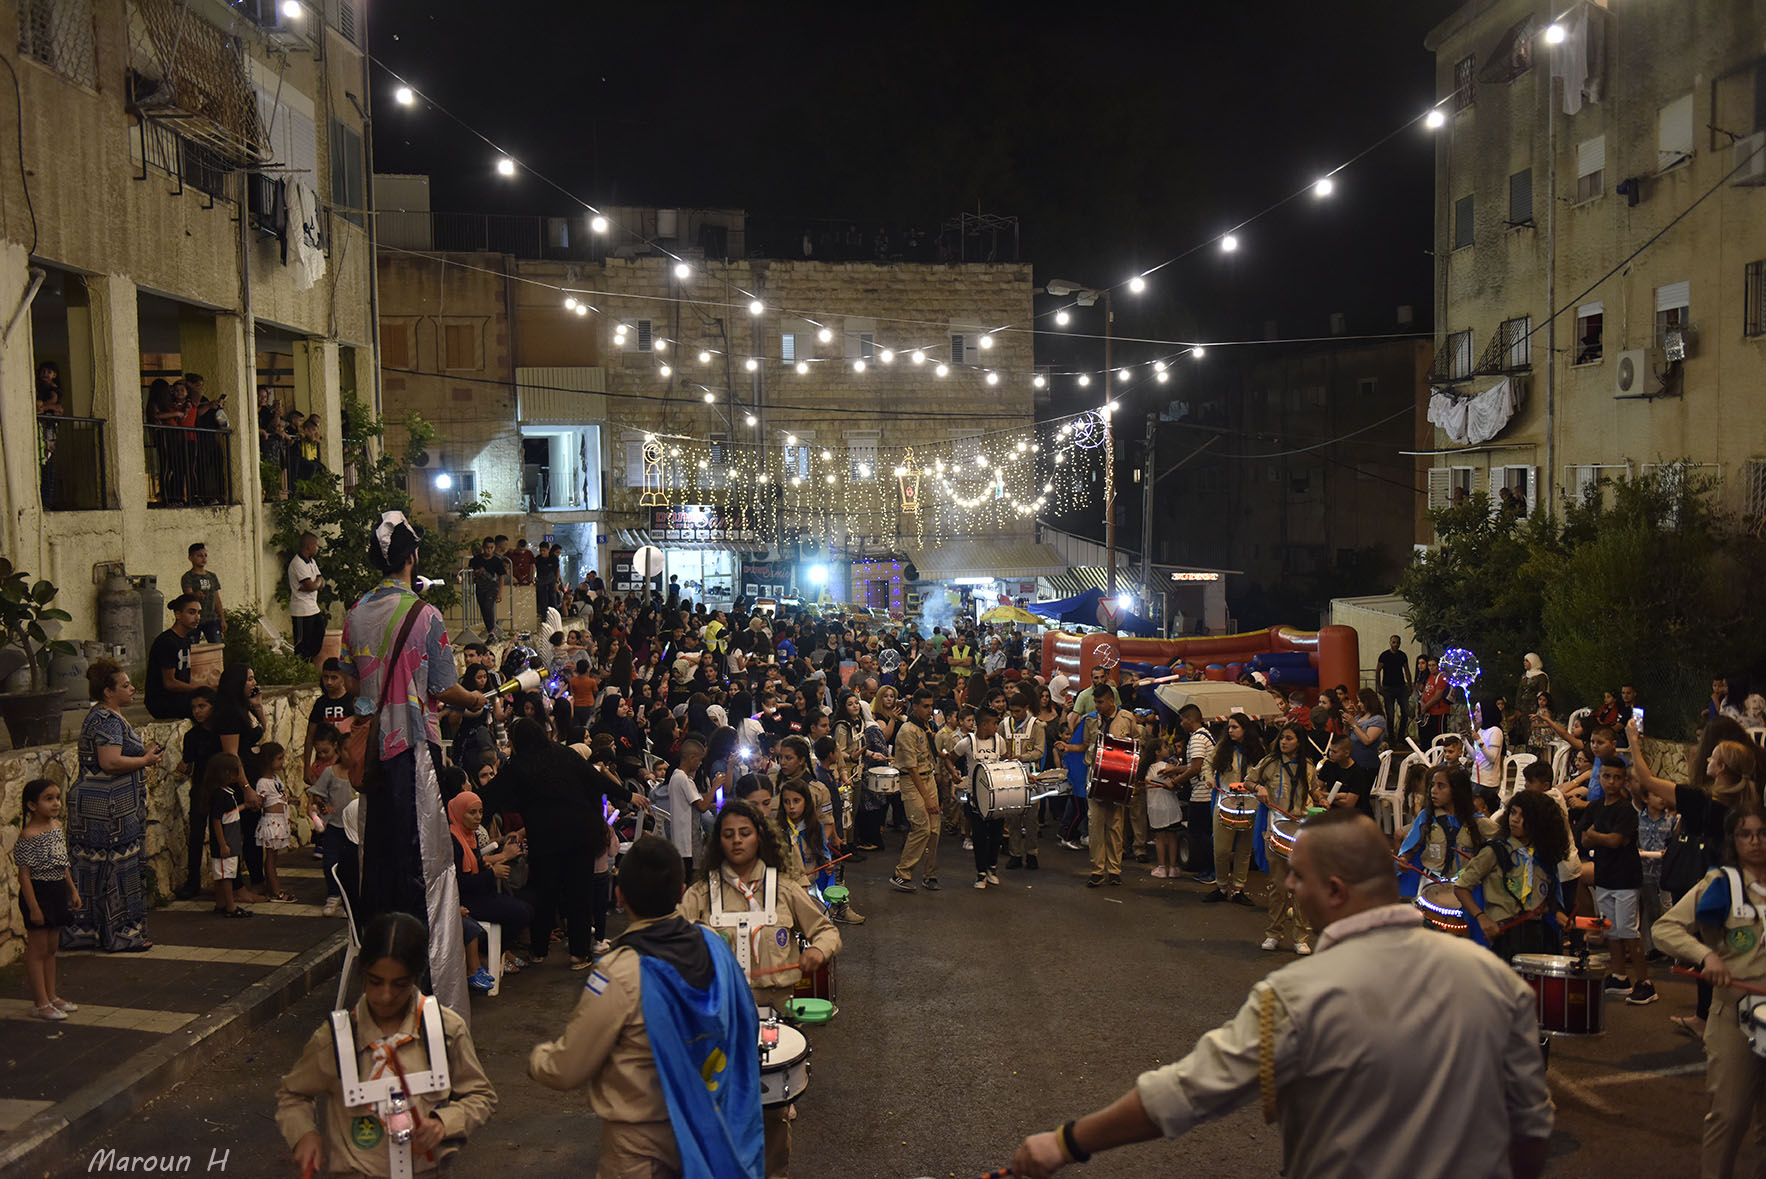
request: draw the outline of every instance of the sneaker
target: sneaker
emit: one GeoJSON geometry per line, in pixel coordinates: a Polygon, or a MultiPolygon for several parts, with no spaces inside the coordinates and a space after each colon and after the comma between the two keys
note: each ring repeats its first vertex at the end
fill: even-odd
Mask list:
{"type": "Polygon", "coordinates": [[[972,839],[965,838],[963,842],[963,850],[968,851],[973,851],[973,844],[972,839]]]}
{"type": "Polygon", "coordinates": [[[863,924],[866,919],[848,904],[836,907],[832,914],[833,920],[837,923],[851,925],[863,924]]]}
{"type": "Polygon", "coordinates": [[[612,945],[610,940],[604,938],[595,942],[592,948],[592,954],[597,957],[605,954],[611,951],[612,945]]]}
{"type": "Polygon", "coordinates": [[[1080,837],[1079,843],[1082,848],[1089,848],[1090,844],[1090,838],[1089,833],[1080,837]]]}
{"type": "Polygon", "coordinates": [[[1023,860],[1021,856],[1017,855],[1010,855],[1005,866],[1009,870],[1013,870],[1020,869],[1023,865],[1023,860]]]}
{"type": "Polygon", "coordinates": [[[936,891],[940,889],[939,883],[936,877],[929,876],[924,878],[921,883],[922,888],[929,891],[936,891]]]}
{"type": "Polygon", "coordinates": [[[1108,877],[1108,881],[1111,886],[1118,886],[1122,885],[1122,878],[1120,873],[1111,873],[1108,877]]]}
{"type": "Polygon", "coordinates": [[[898,874],[891,876],[889,882],[890,886],[898,891],[911,893],[917,890],[912,881],[898,874]]]}
{"type": "Polygon", "coordinates": [[[1244,891],[1240,891],[1233,894],[1231,899],[1233,903],[1246,907],[1257,908],[1256,904],[1244,891]]]}
{"type": "Polygon", "coordinates": [[[1656,1002],[1659,996],[1651,981],[1645,980],[1635,984],[1626,999],[1627,1004],[1641,1006],[1656,1002]]]}
{"type": "Polygon", "coordinates": [[[1088,879],[1085,887],[1092,888],[1096,888],[1100,886],[1104,883],[1105,877],[1101,874],[1093,874],[1088,879]]]}
{"type": "Polygon", "coordinates": [[[1307,956],[1311,955],[1313,951],[1311,946],[1306,943],[1302,942],[1296,944],[1294,948],[1295,953],[1299,956],[1307,956]]]}
{"type": "Polygon", "coordinates": [[[1037,855],[1031,854],[1025,857],[1025,867],[1029,870],[1039,870],[1039,865],[1037,855]]]}
{"type": "Polygon", "coordinates": [[[1629,980],[1620,976],[1610,975],[1605,980],[1603,988],[1604,992],[1609,995],[1627,996],[1632,993],[1633,987],[1629,980]]]}
{"type": "Polygon", "coordinates": [[[324,904],[323,913],[324,917],[335,917],[339,915],[341,909],[340,898],[333,896],[327,898],[324,904]]]}
{"type": "Polygon", "coordinates": [[[1229,899],[1227,894],[1221,889],[1217,887],[1203,898],[1204,903],[1222,903],[1229,899]]]}
{"type": "Polygon", "coordinates": [[[978,876],[974,884],[974,888],[978,890],[985,890],[988,883],[986,875],[983,874],[978,876]]]}
{"type": "Polygon", "coordinates": [[[471,990],[482,993],[487,993],[493,988],[496,980],[487,969],[482,967],[468,978],[468,985],[471,990]]]}
{"type": "Polygon", "coordinates": [[[995,871],[990,870],[986,873],[986,877],[989,884],[996,886],[1001,884],[1000,879],[995,871]]]}
{"type": "Polygon", "coordinates": [[[1214,872],[1208,872],[1203,874],[1196,874],[1192,876],[1192,881],[1199,884],[1214,885],[1217,883],[1217,878],[1214,872]]]}
{"type": "Polygon", "coordinates": [[[1082,845],[1078,843],[1064,838],[1057,839],[1058,846],[1066,850],[1072,850],[1076,851],[1082,849],[1082,845]]]}
{"type": "Polygon", "coordinates": [[[1278,950],[1278,943],[1276,938],[1272,937],[1266,937],[1260,944],[1260,950],[1267,952],[1272,952],[1278,950]]]}

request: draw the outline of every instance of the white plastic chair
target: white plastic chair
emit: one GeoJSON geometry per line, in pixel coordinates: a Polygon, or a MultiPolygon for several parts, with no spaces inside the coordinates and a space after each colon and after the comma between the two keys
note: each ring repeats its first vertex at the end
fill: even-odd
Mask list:
{"type": "Polygon", "coordinates": [[[1552,741],[1551,765],[1554,783],[1562,784],[1570,778],[1570,767],[1572,763],[1572,748],[1567,742],[1559,741],[1552,741]]]}
{"type": "Polygon", "coordinates": [[[1749,726],[1746,731],[1755,743],[1761,747],[1766,748],[1766,727],[1757,727],[1749,726]]]}
{"type": "Polygon", "coordinates": [[[1499,790],[1500,802],[1505,808],[1509,801],[1522,784],[1524,770],[1538,760],[1536,755],[1524,753],[1509,754],[1504,760],[1499,790]]]}
{"type": "Polygon", "coordinates": [[[1402,809],[1402,801],[1393,783],[1393,750],[1388,749],[1379,753],[1378,766],[1371,795],[1383,828],[1390,834],[1397,830],[1399,824],[1398,815],[1402,809]]]}
{"type": "Polygon", "coordinates": [[[480,922],[481,927],[485,930],[487,939],[487,960],[484,967],[492,974],[493,982],[488,994],[491,998],[499,995],[501,980],[504,973],[502,963],[502,930],[499,924],[491,922],[480,922]]]}
{"type": "Polygon", "coordinates": [[[346,1010],[345,1002],[354,967],[361,949],[360,936],[347,890],[343,886],[337,864],[333,865],[329,872],[337,886],[346,921],[348,942],[339,976],[339,982],[333,1010],[346,1010]]]}
{"type": "Polygon", "coordinates": [[[1565,728],[1574,733],[1579,719],[1585,718],[1591,715],[1591,708],[1584,707],[1571,712],[1565,723],[1565,728]]]}

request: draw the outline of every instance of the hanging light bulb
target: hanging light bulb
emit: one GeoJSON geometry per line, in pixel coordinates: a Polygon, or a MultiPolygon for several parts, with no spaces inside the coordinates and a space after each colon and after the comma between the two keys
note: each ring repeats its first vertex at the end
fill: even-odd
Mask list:
{"type": "Polygon", "coordinates": [[[590,228],[593,233],[600,234],[607,232],[609,225],[606,217],[597,215],[590,220],[590,228]]]}
{"type": "Polygon", "coordinates": [[[652,346],[654,351],[659,352],[666,352],[668,347],[667,339],[658,337],[653,340],[652,346]]]}
{"type": "Polygon", "coordinates": [[[576,314],[580,317],[586,316],[589,310],[588,304],[578,303],[574,310],[576,314]]]}
{"type": "Polygon", "coordinates": [[[403,106],[411,106],[414,102],[414,94],[412,90],[409,86],[399,86],[394,93],[395,102],[403,106]]]}
{"type": "Polygon", "coordinates": [[[715,404],[715,394],[707,389],[703,396],[704,402],[707,404],[715,404]]]}
{"type": "Polygon", "coordinates": [[[1067,326],[1071,321],[1071,317],[1068,311],[1064,310],[1059,310],[1054,317],[1055,323],[1059,326],[1067,326]]]}
{"type": "Polygon", "coordinates": [[[926,358],[925,354],[922,350],[916,349],[911,354],[910,358],[912,362],[917,365],[925,363],[926,358]]]}
{"type": "Polygon", "coordinates": [[[757,425],[757,418],[754,414],[750,413],[745,416],[745,424],[748,426],[753,427],[757,425]]]}
{"type": "Polygon", "coordinates": [[[785,441],[787,445],[796,445],[798,440],[796,435],[793,433],[788,433],[786,436],[785,441]]]}
{"type": "Polygon", "coordinates": [[[832,452],[828,449],[824,448],[820,453],[821,461],[826,462],[832,461],[832,452]]]}
{"type": "Polygon", "coordinates": [[[992,334],[982,334],[979,338],[979,345],[981,349],[986,350],[991,349],[995,343],[992,334]]]}
{"type": "Polygon", "coordinates": [[[572,296],[567,296],[564,301],[565,308],[569,310],[574,310],[577,306],[577,300],[572,296]]]}
{"type": "Polygon", "coordinates": [[[1156,373],[1156,381],[1161,384],[1167,383],[1170,379],[1170,375],[1168,371],[1162,370],[1156,373]]]}
{"type": "Polygon", "coordinates": [[[1328,176],[1319,179],[1313,186],[1312,190],[1315,197],[1323,198],[1330,195],[1334,188],[1334,181],[1328,176]]]}
{"type": "Polygon", "coordinates": [[[1077,382],[1080,387],[1088,387],[1091,382],[1090,376],[1083,373],[1079,375],[1077,382]]]}
{"type": "Polygon", "coordinates": [[[1546,28],[1544,38],[1548,45],[1557,45],[1563,43],[1567,36],[1567,31],[1564,26],[1558,23],[1553,23],[1546,28]]]}
{"type": "Polygon", "coordinates": [[[1205,349],[1202,345],[1198,344],[1192,347],[1192,354],[1193,358],[1199,359],[1203,357],[1205,353],[1205,349]]]}
{"type": "Polygon", "coordinates": [[[990,371],[986,375],[986,383],[990,386],[997,386],[1000,380],[998,372],[990,371]]]}
{"type": "Polygon", "coordinates": [[[1033,387],[1040,390],[1046,386],[1046,378],[1040,374],[1033,377],[1033,387]]]}
{"type": "Polygon", "coordinates": [[[1430,130],[1438,130],[1446,124],[1446,115],[1438,108],[1430,110],[1424,118],[1424,126],[1430,130]]]}
{"type": "Polygon", "coordinates": [[[751,315],[759,315],[763,313],[765,309],[764,303],[758,299],[752,299],[748,305],[748,309],[751,315]]]}
{"type": "Polygon", "coordinates": [[[1126,381],[1130,379],[1132,375],[1131,371],[1126,368],[1118,370],[1118,379],[1121,381],[1126,381]]]}
{"type": "Polygon", "coordinates": [[[825,344],[831,342],[833,337],[832,331],[828,327],[824,326],[818,330],[817,337],[820,342],[825,344]]]}
{"type": "Polygon", "coordinates": [[[758,360],[754,357],[750,357],[745,360],[744,367],[746,371],[751,372],[757,371],[759,364],[758,360]]]}
{"type": "Polygon", "coordinates": [[[1167,366],[1164,360],[1154,361],[1153,367],[1156,372],[1162,372],[1166,371],[1167,366]]]}
{"type": "Polygon", "coordinates": [[[796,372],[800,375],[807,375],[810,370],[809,364],[803,360],[796,363],[796,372]]]}
{"type": "Polygon", "coordinates": [[[712,361],[711,353],[707,350],[701,350],[698,356],[699,362],[703,365],[707,365],[712,361]]]}
{"type": "Polygon", "coordinates": [[[669,365],[665,363],[659,366],[658,372],[661,377],[666,378],[670,376],[672,371],[669,365]]]}
{"type": "Polygon", "coordinates": [[[1235,235],[1229,233],[1220,238],[1220,245],[1223,252],[1234,252],[1238,248],[1239,242],[1235,235]]]}
{"type": "Polygon", "coordinates": [[[865,359],[859,358],[854,361],[853,366],[854,371],[858,373],[863,373],[866,369],[867,365],[865,359]]]}
{"type": "Polygon", "coordinates": [[[516,171],[516,166],[514,161],[507,157],[500,157],[496,163],[496,170],[500,176],[511,177],[515,175],[516,171]]]}
{"type": "Polygon", "coordinates": [[[674,276],[680,280],[684,280],[690,277],[691,273],[691,267],[684,260],[677,263],[674,269],[674,276]]]}
{"type": "Polygon", "coordinates": [[[936,376],[942,378],[948,375],[949,371],[949,366],[943,363],[939,363],[935,369],[936,376]]]}
{"type": "Polygon", "coordinates": [[[1130,279],[1127,285],[1130,292],[1136,294],[1140,294],[1144,292],[1147,285],[1144,277],[1137,275],[1130,279]]]}
{"type": "Polygon", "coordinates": [[[878,355],[878,360],[885,365],[892,364],[895,356],[894,351],[887,349],[883,349],[878,355]]]}

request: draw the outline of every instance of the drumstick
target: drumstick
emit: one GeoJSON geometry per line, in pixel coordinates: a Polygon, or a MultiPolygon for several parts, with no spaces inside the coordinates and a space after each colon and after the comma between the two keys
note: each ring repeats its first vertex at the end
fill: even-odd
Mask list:
{"type": "MultiPolygon", "coordinates": [[[[1766,995],[1766,988],[1733,980],[1727,985],[1732,988],[1752,995],[1766,995]]],[[[1681,965],[1674,965],[1671,973],[1697,978],[1703,981],[1709,981],[1704,972],[1692,967],[1681,965]]]]}

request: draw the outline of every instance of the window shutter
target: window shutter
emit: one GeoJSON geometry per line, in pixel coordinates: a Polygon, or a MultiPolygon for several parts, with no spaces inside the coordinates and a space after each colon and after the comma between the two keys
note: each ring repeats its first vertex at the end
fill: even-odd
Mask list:
{"type": "Polygon", "coordinates": [[[1605,136],[1601,135],[1578,144],[1578,170],[1577,175],[1579,179],[1604,170],[1605,154],[1605,136]]]}
{"type": "Polygon", "coordinates": [[[1452,473],[1450,468],[1437,467],[1427,470],[1427,508],[1431,511],[1443,510],[1451,505],[1451,496],[1452,473]]]}
{"type": "Polygon", "coordinates": [[[643,443],[642,439],[630,439],[625,442],[625,484],[628,488],[644,486],[644,466],[642,454],[643,443]]]}
{"type": "Polygon", "coordinates": [[[1682,281],[1659,286],[1655,290],[1655,309],[1656,313],[1682,308],[1690,308],[1690,282],[1682,281]]]}
{"type": "Polygon", "coordinates": [[[1488,469],[1468,468],[1469,474],[1469,496],[1475,496],[1481,493],[1490,494],[1490,484],[1489,473],[1488,469]]]}
{"type": "Polygon", "coordinates": [[[640,352],[652,352],[652,321],[648,319],[637,320],[636,329],[636,350],[640,352]]]}
{"type": "Polygon", "coordinates": [[[952,364],[965,364],[966,337],[962,334],[954,333],[950,337],[950,359],[952,364]]]}
{"type": "Polygon", "coordinates": [[[1593,301],[1577,307],[1577,319],[1604,314],[1604,301],[1593,301]]]}
{"type": "Polygon", "coordinates": [[[1693,95],[1687,94],[1660,108],[1658,120],[1658,169],[1667,169],[1693,154],[1693,95]]]}
{"type": "Polygon", "coordinates": [[[796,336],[792,333],[783,333],[781,337],[781,359],[785,362],[796,362],[796,336]]]}
{"type": "Polygon", "coordinates": [[[1529,168],[1510,175],[1509,185],[1509,222],[1516,224],[1530,222],[1533,218],[1532,172],[1529,168]]]}
{"type": "Polygon", "coordinates": [[[1522,469],[1526,471],[1526,501],[1527,512],[1530,517],[1536,510],[1539,485],[1538,466],[1530,466],[1522,469]]]}

